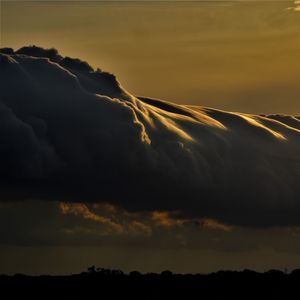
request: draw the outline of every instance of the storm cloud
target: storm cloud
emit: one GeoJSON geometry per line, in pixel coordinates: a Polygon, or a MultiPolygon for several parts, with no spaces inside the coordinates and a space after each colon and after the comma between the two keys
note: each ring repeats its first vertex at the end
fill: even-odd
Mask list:
{"type": "Polygon", "coordinates": [[[55,49],[46,50],[38,47],[25,47],[15,51],[7,48],[1,51],[0,62],[0,89],[1,93],[0,110],[0,190],[1,201],[8,201],[34,199],[87,203],[110,203],[132,212],[175,211],[177,217],[191,220],[209,218],[229,225],[258,227],[275,226],[300,226],[300,116],[258,115],[230,112],[199,106],[180,105],[161,100],[135,96],[126,91],[112,74],[94,69],[86,62],[59,55],[55,49]]]}

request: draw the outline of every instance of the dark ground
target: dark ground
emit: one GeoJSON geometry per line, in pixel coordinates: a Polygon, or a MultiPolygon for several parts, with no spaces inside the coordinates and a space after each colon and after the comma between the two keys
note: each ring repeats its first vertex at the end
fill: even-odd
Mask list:
{"type": "Polygon", "coordinates": [[[300,270],[295,270],[288,274],[277,270],[272,270],[265,273],[259,273],[249,270],[245,270],[241,272],[229,271],[222,271],[205,275],[198,274],[194,275],[188,274],[173,274],[169,271],[165,271],[160,274],[149,273],[147,274],[141,274],[137,271],[126,274],[118,270],[96,269],[92,267],[88,272],[66,276],[29,276],[18,274],[12,276],[0,275],[0,288],[1,290],[0,299],[20,299],[26,298],[33,299],[294,299],[299,299],[300,275],[300,270]],[[1,295],[6,295],[2,298],[1,295]]]}

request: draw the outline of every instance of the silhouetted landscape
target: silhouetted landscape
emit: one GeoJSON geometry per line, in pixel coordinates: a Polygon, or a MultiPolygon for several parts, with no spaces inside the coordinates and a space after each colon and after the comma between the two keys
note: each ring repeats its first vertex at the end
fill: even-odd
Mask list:
{"type": "Polygon", "coordinates": [[[91,297],[98,299],[198,299],[258,299],[262,298],[269,299],[287,299],[291,296],[296,295],[300,281],[300,269],[296,269],[289,273],[278,270],[270,270],[264,273],[261,273],[246,269],[242,271],[220,271],[208,274],[176,274],[167,270],[160,273],[149,273],[143,274],[137,271],[133,271],[127,274],[119,270],[92,267],[85,272],[78,274],[59,276],[42,275],[40,276],[29,276],[21,274],[16,274],[12,276],[1,275],[0,278],[1,291],[9,292],[11,296],[15,295],[35,297],[42,299],[49,297],[64,297],[68,299],[87,299],[91,297]]]}

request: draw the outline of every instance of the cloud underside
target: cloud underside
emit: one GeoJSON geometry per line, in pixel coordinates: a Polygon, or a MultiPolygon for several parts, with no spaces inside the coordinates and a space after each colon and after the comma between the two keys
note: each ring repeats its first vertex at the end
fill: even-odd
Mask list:
{"type": "MultiPolygon", "coordinates": [[[[1,201],[9,201],[35,199],[61,201],[68,203],[109,203],[130,212],[155,212],[157,218],[164,218],[156,212],[175,212],[178,220],[216,220],[217,224],[258,227],[273,226],[298,226],[300,222],[300,117],[283,115],[258,115],[229,112],[198,106],[178,105],[166,101],[131,95],[119,83],[114,75],[99,70],[95,70],[86,63],[79,60],[60,56],[55,50],[27,47],[19,50],[3,49],[0,58],[0,157],[1,201]]],[[[94,218],[86,211],[80,211],[85,218],[94,218]]],[[[65,213],[74,212],[65,206],[65,213]]]]}

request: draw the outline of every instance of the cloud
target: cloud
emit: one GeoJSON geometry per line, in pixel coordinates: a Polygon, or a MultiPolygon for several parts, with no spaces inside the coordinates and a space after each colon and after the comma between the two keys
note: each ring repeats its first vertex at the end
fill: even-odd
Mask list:
{"type": "MultiPolygon", "coordinates": [[[[266,116],[229,112],[205,107],[180,105],[157,99],[133,96],[122,87],[114,75],[93,68],[85,62],[60,56],[55,49],[46,50],[38,47],[26,47],[14,52],[6,48],[0,58],[0,88],[1,92],[0,117],[0,184],[2,201],[34,199],[62,201],[66,203],[107,203],[122,207],[131,212],[170,212],[170,215],[161,215],[164,220],[176,211],[176,218],[184,220],[206,219],[230,226],[249,226],[254,227],[277,226],[298,226],[300,222],[300,154],[300,117],[275,115],[266,116]]],[[[86,217],[87,212],[80,211],[86,217]]]]}
{"type": "Polygon", "coordinates": [[[300,1],[295,1],[296,8],[295,6],[294,10],[298,12],[300,11],[300,1]]]}
{"type": "MultiPolygon", "coordinates": [[[[252,228],[230,227],[209,219],[198,222],[187,220],[183,223],[163,224],[152,218],[152,213],[129,213],[115,206],[112,211],[108,204],[91,204],[61,203],[53,201],[18,201],[20,202],[0,202],[0,252],[7,246],[16,246],[23,247],[21,251],[31,247],[70,247],[74,248],[95,247],[100,251],[106,247],[113,247],[122,253],[122,247],[130,247],[134,253],[141,253],[145,249],[150,252],[160,250],[164,251],[168,249],[174,251],[182,249],[189,250],[190,254],[197,253],[197,257],[202,255],[197,251],[206,250],[217,251],[224,254],[250,252],[267,249],[278,252],[292,254],[300,254],[299,227],[281,227],[258,229],[252,228]],[[95,218],[85,217],[86,211],[89,215],[98,216],[95,218]],[[109,220],[102,223],[103,219],[109,220]]],[[[172,218],[171,213],[168,218],[172,218]]]]}
{"type": "Polygon", "coordinates": [[[297,1],[294,1],[294,6],[293,7],[289,7],[288,10],[292,10],[296,12],[300,12],[300,1],[299,0],[295,0],[297,1]]]}
{"type": "Polygon", "coordinates": [[[78,203],[76,204],[72,204],[60,203],[59,207],[60,207],[61,212],[64,214],[72,214],[81,216],[85,219],[94,221],[107,226],[109,228],[118,233],[123,233],[124,230],[122,226],[116,222],[115,222],[109,218],[95,213],[90,210],[86,205],[78,203]]]}
{"type": "Polygon", "coordinates": [[[175,226],[181,226],[190,221],[186,220],[180,219],[177,219],[172,216],[171,216],[170,212],[164,211],[154,211],[152,214],[152,220],[157,224],[160,226],[162,226],[168,228],[172,228],[175,226]]]}

